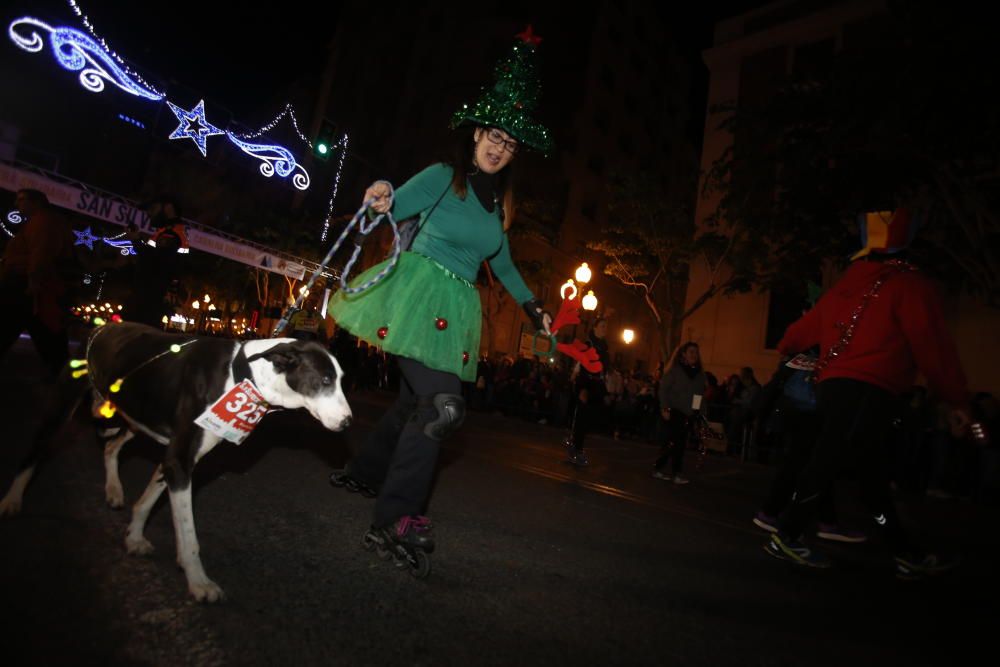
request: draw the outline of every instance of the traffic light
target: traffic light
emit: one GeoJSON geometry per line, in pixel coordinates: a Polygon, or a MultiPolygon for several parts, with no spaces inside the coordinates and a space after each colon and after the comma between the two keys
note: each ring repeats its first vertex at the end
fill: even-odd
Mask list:
{"type": "Polygon", "coordinates": [[[335,143],[336,125],[331,121],[324,119],[321,124],[314,146],[314,154],[320,159],[327,160],[332,151],[335,143]]]}

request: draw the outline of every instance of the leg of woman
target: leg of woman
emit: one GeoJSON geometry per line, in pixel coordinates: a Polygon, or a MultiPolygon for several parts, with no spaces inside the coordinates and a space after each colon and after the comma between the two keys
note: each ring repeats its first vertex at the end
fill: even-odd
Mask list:
{"type": "MultiPolygon", "coordinates": [[[[448,415],[441,414],[435,403],[435,396],[450,395],[460,399],[461,383],[457,375],[428,368],[416,360],[399,357],[398,363],[405,382],[411,388],[416,399],[416,408],[403,428],[389,463],[388,471],[375,506],[373,525],[380,527],[392,523],[401,517],[420,514],[426,506],[435,470],[440,444],[439,430],[448,431],[448,415]]],[[[464,412],[464,401],[460,407],[464,412]]]]}
{"type": "Polygon", "coordinates": [[[673,437],[672,457],[673,465],[672,470],[675,478],[679,477],[683,469],[683,460],[689,438],[689,432],[691,424],[691,419],[687,416],[680,413],[673,414],[670,422],[675,422],[673,437]]]}
{"type": "Polygon", "coordinates": [[[347,473],[353,478],[376,490],[381,487],[389,468],[389,464],[396,449],[401,433],[417,406],[417,399],[413,390],[405,378],[400,378],[398,399],[383,415],[369,434],[357,455],[347,466],[347,473]]]}
{"type": "Polygon", "coordinates": [[[665,420],[658,418],[656,433],[654,437],[660,440],[660,455],[654,463],[654,473],[662,472],[663,467],[669,462],[672,454],[671,444],[672,434],[671,428],[669,420],[665,420]]]}

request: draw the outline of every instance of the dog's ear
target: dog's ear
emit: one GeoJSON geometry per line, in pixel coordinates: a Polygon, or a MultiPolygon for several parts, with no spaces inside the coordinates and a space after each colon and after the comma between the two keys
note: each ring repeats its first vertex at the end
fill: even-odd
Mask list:
{"type": "Polygon", "coordinates": [[[286,373],[292,370],[298,366],[300,361],[299,350],[292,345],[287,343],[283,343],[273,347],[266,351],[252,355],[247,358],[249,363],[257,359],[265,359],[271,362],[278,373],[286,373]]]}

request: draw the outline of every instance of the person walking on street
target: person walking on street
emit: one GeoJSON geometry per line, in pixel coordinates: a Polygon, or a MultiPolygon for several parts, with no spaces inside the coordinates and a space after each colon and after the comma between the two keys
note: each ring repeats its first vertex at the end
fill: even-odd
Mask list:
{"type": "Polygon", "coordinates": [[[964,432],[970,423],[969,394],[956,347],[945,323],[940,296],[931,281],[906,259],[905,251],[916,227],[907,210],[862,215],[861,228],[865,245],[839,281],[822,296],[815,306],[789,327],[777,348],[786,357],[820,345],[820,358],[815,367],[818,417],[821,431],[807,464],[800,472],[790,506],[780,515],[777,529],[765,546],[766,553],[800,566],[826,568],[832,561],[800,541],[806,524],[815,515],[819,499],[843,470],[853,465],[860,479],[863,501],[876,526],[881,529],[895,563],[897,578],[914,579],[949,569],[955,561],[925,551],[912,540],[900,522],[890,493],[890,459],[888,431],[899,410],[898,396],[912,387],[918,372],[926,377],[933,391],[952,407],[951,420],[954,433],[964,432]]]}
{"type": "Polygon", "coordinates": [[[577,402],[571,426],[571,431],[568,443],[568,462],[577,466],[590,465],[585,453],[585,442],[587,435],[597,428],[605,411],[605,398],[607,394],[605,375],[610,367],[609,362],[608,344],[605,338],[607,330],[607,320],[602,317],[596,320],[588,336],[588,342],[599,355],[602,369],[599,373],[590,373],[578,363],[574,369],[575,376],[574,381],[577,402]]]}
{"type": "MultiPolygon", "coordinates": [[[[474,283],[482,261],[488,261],[495,275],[524,309],[535,330],[547,333],[551,319],[525,283],[513,262],[507,232],[514,218],[511,164],[525,147],[547,152],[551,143],[547,130],[531,117],[539,91],[533,65],[535,38],[528,29],[514,47],[512,57],[498,69],[498,83],[473,105],[464,105],[453,117],[452,126],[456,131],[456,151],[450,162],[428,166],[394,191],[384,180],[370,186],[363,197],[374,213],[390,213],[399,220],[420,216],[412,243],[386,278],[365,291],[349,294],[341,290],[330,301],[329,312],[339,327],[397,357],[401,377],[398,399],[380,419],[350,463],[330,476],[331,484],[377,497],[365,546],[375,546],[409,562],[418,577],[430,571],[426,553],[434,548],[431,523],[425,515],[441,443],[462,425],[466,411],[461,382],[475,382],[482,322],[481,302],[474,283]]],[[[387,260],[358,276],[351,285],[363,285],[386,268],[387,260]]]]}
{"type": "Polygon", "coordinates": [[[653,477],[680,485],[686,484],[690,481],[682,475],[684,455],[693,425],[693,417],[696,410],[700,410],[701,402],[706,390],[707,380],[701,363],[699,347],[695,342],[687,342],[679,347],[661,381],[659,389],[660,412],[665,426],[665,437],[662,444],[663,452],[654,465],[653,477]],[[671,474],[662,472],[668,463],[672,463],[671,474]]]}

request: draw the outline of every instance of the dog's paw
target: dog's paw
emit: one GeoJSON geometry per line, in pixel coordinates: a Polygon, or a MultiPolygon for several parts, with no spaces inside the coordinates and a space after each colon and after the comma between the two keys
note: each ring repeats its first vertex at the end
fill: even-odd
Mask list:
{"type": "Polygon", "coordinates": [[[109,507],[113,509],[120,509],[124,507],[124,493],[121,486],[110,486],[110,485],[105,488],[106,494],[106,502],[109,507]]]}
{"type": "Polygon", "coordinates": [[[129,555],[140,556],[150,555],[154,550],[153,546],[148,540],[141,536],[134,538],[130,536],[127,536],[125,542],[126,550],[129,555]]]}
{"type": "Polygon", "coordinates": [[[222,601],[226,598],[223,590],[219,586],[209,579],[206,578],[197,582],[189,582],[189,591],[197,602],[212,603],[222,601]]]}
{"type": "Polygon", "coordinates": [[[21,498],[15,498],[5,497],[0,503],[0,517],[11,517],[20,513],[22,505],[21,498]]]}

